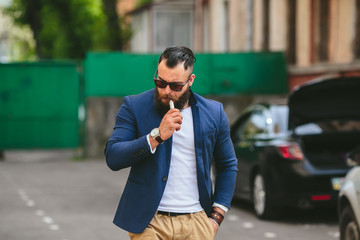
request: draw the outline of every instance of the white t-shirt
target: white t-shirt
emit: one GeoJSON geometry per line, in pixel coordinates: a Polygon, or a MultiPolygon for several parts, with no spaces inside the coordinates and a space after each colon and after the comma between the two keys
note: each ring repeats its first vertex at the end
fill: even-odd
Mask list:
{"type": "Polygon", "coordinates": [[[191,107],[181,110],[183,118],[181,128],[179,131],[175,131],[173,135],[172,151],[169,174],[164,193],[159,206],[157,210],[171,212],[198,212],[202,210],[199,199],[199,195],[197,179],[196,159],[194,137],[192,112],[191,107]]]}
{"type": "MultiPolygon", "coordinates": [[[[199,200],[199,195],[197,181],[196,161],[192,112],[191,107],[181,110],[183,121],[180,130],[173,133],[173,142],[171,160],[168,181],[166,185],[164,193],[159,206],[157,210],[171,212],[198,212],[202,210],[199,200]]],[[[212,207],[218,207],[227,212],[228,208],[215,202],[212,207]]],[[[150,144],[149,135],[147,135],[147,141],[151,152],[155,154],[156,148],[152,149],[150,144]]]]}

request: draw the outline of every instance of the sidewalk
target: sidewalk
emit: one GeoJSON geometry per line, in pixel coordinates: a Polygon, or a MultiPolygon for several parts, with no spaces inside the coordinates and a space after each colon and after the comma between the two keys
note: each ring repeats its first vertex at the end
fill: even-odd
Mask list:
{"type": "Polygon", "coordinates": [[[5,153],[5,160],[0,162],[0,239],[6,240],[116,240],[128,239],[128,234],[111,223],[129,170],[114,172],[108,169],[104,159],[77,161],[72,160],[73,151],[11,151],[5,153]]]}

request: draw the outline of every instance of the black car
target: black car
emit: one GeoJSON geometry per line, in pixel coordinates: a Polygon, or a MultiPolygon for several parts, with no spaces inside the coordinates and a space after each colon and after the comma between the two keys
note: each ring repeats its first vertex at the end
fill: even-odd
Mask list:
{"type": "Polygon", "coordinates": [[[346,154],[360,146],[360,77],[334,77],[313,81],[293,91],[289,96],[287,105],[256,104],[249,107],[244,111],[231,127],[231,135],[238,161],[238,172],[234,198],[246,199],[253,202],[256,215],[260,218],[272,218],[282,207],[297,207],[305,209],[320,206],[331,206],[336,207],[338,192],[344,177],[351,167],[347,165],[346,154]]]}

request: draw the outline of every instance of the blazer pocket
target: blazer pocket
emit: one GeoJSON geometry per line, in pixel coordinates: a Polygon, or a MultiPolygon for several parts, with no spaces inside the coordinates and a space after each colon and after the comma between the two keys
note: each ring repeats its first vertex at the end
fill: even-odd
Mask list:
{"type": "Polygon", "coordinates": [[[204,150],[212,154],[216,140],[216,128],[215,128],[203,132],[202,138],[204,150]]]}
{"type": "Polygon", "coordinates": [[[203,137],[212,136],[210,135],[215,135],[216,131],[216,128],[212,128],[214,129],[210,129],[203,132],[203,137]]]}

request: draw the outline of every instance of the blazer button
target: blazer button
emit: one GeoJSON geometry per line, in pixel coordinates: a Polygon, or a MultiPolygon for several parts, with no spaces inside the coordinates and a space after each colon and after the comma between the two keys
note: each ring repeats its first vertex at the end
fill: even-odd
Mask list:
{"type": "Polygon", "coordinates": [[[165,175],[162,179],[163,182],[166,182],[167,181],[167,177],[165,175]]]}

